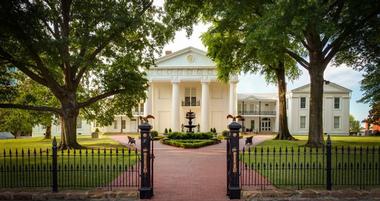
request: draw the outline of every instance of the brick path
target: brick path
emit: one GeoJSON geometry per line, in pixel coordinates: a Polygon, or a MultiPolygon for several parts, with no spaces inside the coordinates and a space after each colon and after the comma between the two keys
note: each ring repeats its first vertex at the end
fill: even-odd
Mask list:
{"type": "MultiPolygon", "coordinates": [[[[229,200],[226,194],[226,145],[225,141],[219,144],[197,149],[183,149],[161,144],[157,140],[154,144],[154,152],[155,156],[154,167],[154,196],[152,200],[163,201],[225,201],[229,200]]],[[[254,143],[259,143],[265,140],[272,138],[272,136],[259,136],[255,138],[254,143]]],[[[113,139],[125,144],[127,140],[125,136],[112,136],[113,139]]],[[[139,147],[139,142],[137,142],[137,147],[139,147]]]]}

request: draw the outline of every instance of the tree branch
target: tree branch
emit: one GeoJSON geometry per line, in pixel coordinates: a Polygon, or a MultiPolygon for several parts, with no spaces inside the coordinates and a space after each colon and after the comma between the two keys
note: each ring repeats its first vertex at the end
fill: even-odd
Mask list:
{"type": "Polygon", "coordinates": [[[21,71],[34,80],[40,84],[47,86],[47,82],[41,77],[35,73],[29,70],[24,63],[19,62],[14,59],[12,55],[11,55],[7,52],[1,47],[0,48],[0,55],[6,60],[10,63],[11,63],[21,71]]]}
{"type": "Polygon", "coordinates": [[[305,40],[301,40],[301,42],[306,49],[309,50],[310,50],[310,48],[306,41],[305,40]]]}
{"type": "Polygon", "coordinates": [[[369,19],[375,16],[379,13],[380,13],[380,10],[375,8],[375,10],[361,20],[359,21],[355,21],[353,22],[357,24],[351,25],[347,25],[346,29],[339,35],[337,39],[327,46],[323,51],[323,55],[325,56],[324,63],[324,64],[329,63],[339,50],[345,39],[350,35],[359,29],[365,26],[369,19]]]}
{"type": "Polygon", "coordinates": [[[304,59],[296,53],[286,48],[285,50],[285,54],[286,53],[291,57],[294,59],[302,66],[306,69],[309,70],[309,66],[310,64],[304,59]]]}
{"type": "Polygon", "coordinates": [[[113,95],[115,95],[124,91],[126,91],[126,89],[117,89],[119,90],[115,90],[107,92],[104,93],[93,97],[84,102],[78,103],[77,109],[82,108],[88,106],[93,103],[97,102],[99,100],[109,97],[113,95]]]}
{"type": "Polygon", "coordinates": [[[42,60],[38,54],[32,42],[33,41],[32,37],[31,39],[28,34],[27,35],[17,22],[9,22],[7,23],[12,23],[8,26],[12,28],[17,39],[19,39],[26,48],[30,55],[33,60],[35,61],[36,65],[34,66],[33,67],[40,72],[46,83],[46,85],[45,85],[58,91],[60,86],[56,80],[52,79],[53,77],[49,70],[44,64],[42,60]]]}
{"type": "MultiPolygon", "coordinates": [[[[117,30],[106,39],[90,54],[86,60],[87,60],[81,67],[79,71],[76,76],[75,81],[76,86],[78,85],[82,77],[94,60],[97,55],[118,35],[124,30],[122,28],[121,30],[117,30]]],[[[135,19],[138,18],[145,13],[146,10],[152,5],[153,1],[149,1],[146,5],[144,5],[142,10],[139,13],[135,19]]],[[[128,26],[135,23],[135,20],[131,20],[128,26]]]]}
{"type": "Polygon", "coordinates": [[[14,104],[0,103],[0,108],[12,108],[17,109],[30,110],[37,111],[48,112],[52,112],[56,114],[61,114],[61,113],[60,109],[51,107],[43,106],[34,106],[30,105],[14,104]]]}

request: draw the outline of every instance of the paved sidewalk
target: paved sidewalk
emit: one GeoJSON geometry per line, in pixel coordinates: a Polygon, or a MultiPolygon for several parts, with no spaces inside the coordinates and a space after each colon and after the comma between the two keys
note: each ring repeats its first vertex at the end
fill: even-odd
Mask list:
{"type": "MultiPolygon", "coordinates": [[[[161,143],[155,140],[154,147],[155,160],[154,163],[154,196],[152,200],[165,201],[225,201],[229,200],[226,194],[226,142],[222,140],[222,143],[197,149],[183,149],[161,144],[161,143]]],[[[253,139],[255,144],[271,138],[273,136],[257,136],[253,139]]],[[[113,139],[119,141],[124,144],[126,144],[127,140],[125,136],[112,136],[113,139]]],[[[139,147],[139,142],[137,142],[137,147],[139,147]]]]}

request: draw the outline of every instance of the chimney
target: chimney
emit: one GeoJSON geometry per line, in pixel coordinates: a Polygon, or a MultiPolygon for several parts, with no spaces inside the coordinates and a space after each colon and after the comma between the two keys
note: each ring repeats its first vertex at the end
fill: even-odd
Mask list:
{"type": "Polygon", "coordinates": [[[170,50],[166,50],[165,52],[165,56],[166,55],[172,54],[172,51],[170,50]]]}

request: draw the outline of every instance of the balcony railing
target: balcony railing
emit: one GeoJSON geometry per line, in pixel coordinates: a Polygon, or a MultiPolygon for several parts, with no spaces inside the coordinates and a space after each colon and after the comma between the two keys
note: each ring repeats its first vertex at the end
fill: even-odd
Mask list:
{"type": "Polygon", "coordinates": [[[200,101],[182,101],[182,106],[200,106],[200,101]]]}
{"type": "Polygon", "coordinates": [[[142,111],[134,111],[133,110],[132,115],[136,116],[140,116],[144,114],[144,112],[142,111]]]}
{"type": "Polygon", "coordinates": [[[276,111],[238,111],[238,114],[241,115],[276,115],[276,111]]]}

